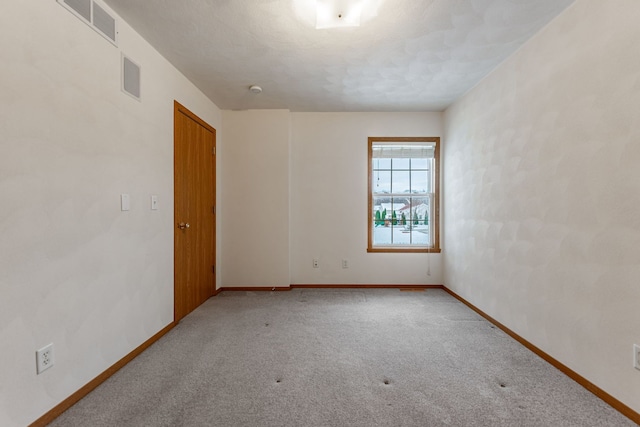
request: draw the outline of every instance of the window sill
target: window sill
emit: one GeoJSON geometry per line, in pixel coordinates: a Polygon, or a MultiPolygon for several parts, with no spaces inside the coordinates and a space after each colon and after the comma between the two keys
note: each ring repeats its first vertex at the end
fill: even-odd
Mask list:
{"type": "Polygon", "coordinates": [[[377,247],[375,248],[367,248],[367,253],[441,253],[441,248],[411,248],[389,247],[377,247]]]}

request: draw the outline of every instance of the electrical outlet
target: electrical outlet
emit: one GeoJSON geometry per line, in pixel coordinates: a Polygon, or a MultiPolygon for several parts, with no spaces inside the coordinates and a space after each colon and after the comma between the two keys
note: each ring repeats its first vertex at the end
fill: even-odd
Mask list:
{"type": "Polygon", "coordinates": [[[313,268],[319,268],[319,260],[317,259],[313,259],[313,268]]]}
{"type": "Polygon", "coordinates": [[[634,367],[639,370],[640,370],[640,346],[635,344],[634,345],[633,347],[634,351],[633,355],[634,359],[634,367]]]}
{"type": "Polygon", "coordinates": [[[348,260],[346,259],[342,259],[342,268],[345,269],[349,268],[348,260]]]}
{"type": "Polygon", "coordinates": [[[54,355],[54,350],[53,343],[52,343],[36,351],[37,374],[40,374],[53,366],[55,362],[54,355]]]}

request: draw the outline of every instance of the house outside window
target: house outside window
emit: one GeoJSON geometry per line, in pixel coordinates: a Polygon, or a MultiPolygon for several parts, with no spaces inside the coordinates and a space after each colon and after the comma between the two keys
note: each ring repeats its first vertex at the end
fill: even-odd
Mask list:
{"type": "Polygon", "coordinates": [[[368,252],[440,252],[439,239],[439,137],[369,137],[368,142],[369,180],[368,252]]]}

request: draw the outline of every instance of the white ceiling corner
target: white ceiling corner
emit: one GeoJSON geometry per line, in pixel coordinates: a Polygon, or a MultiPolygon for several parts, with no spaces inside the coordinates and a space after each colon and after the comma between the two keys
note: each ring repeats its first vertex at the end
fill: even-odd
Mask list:
{"type": "Polygon", "coordinates": [[[308,4],[315,0],[106,0],[107,4],[122,17],[222,109],[268,109],[283,108],[297,111],[441,111],[466,92],[575,0],[375,0],[379,5],[377,14],[356,27],[316,30],[313,17],[309,18],[308,4]],[[251,94],[248,89],[252,84],[261,85],[263,94],[251,94]]]}

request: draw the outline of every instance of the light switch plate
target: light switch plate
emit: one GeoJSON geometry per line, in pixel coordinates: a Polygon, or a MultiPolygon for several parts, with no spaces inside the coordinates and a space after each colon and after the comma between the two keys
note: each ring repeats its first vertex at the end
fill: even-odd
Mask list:
{"type": "Polygon", "coordinates": [[[158,208],[158,196],[156,195],[151,195],[151,210],[157,210],[158,208]]]}
{"type": "Polygon", "coordinates": [[[130,198],[129,194],[121,194],[121,210],[124,211],[129,211],[130,209],[130,198]]]}

